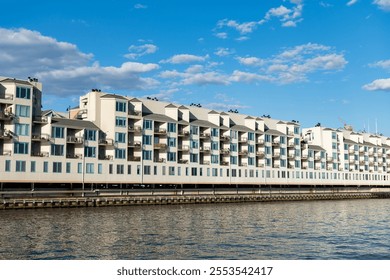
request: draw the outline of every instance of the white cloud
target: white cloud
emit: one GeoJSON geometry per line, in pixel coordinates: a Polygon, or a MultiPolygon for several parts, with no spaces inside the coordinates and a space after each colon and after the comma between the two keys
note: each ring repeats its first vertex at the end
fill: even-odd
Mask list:
{"type": "Polygon", "coordinates": [[[162,60],[161,62],[163,63],[180,64],[196,62],[201,62],[205,61],[208,57],[207,55],[205,56],[199,56],[188,54],[177,54],[179,55],[175,55],[170,58],[166,60],[162,60]]]}
{"type": "Polygon", "coordinates": [[[94,55],[84,53],[79,50],[76,45],[65,42],[60,42],[53,38],[45,36],[38,32],[25,29],[8,29],[0,28],[0,63],[3,69],[7,69],[6,75],[21,78],[25,78],[29,76],[39,78],[45,85],[45,93],[60,96],[76,94],[78,95],[89,89],[98,87],[105,88],[111,87],[113,89],[146,89],[157,85],[159,82],[151,78],[141,76],[159,68],[158,64],[144,64],[131,62],[123,63],[120,67],[112,66],[100,66],[98,62],[93,60],[94,55]]]}
{"type": "Polygon", "coordinates": [[[221,48],[217,48],[216,52],[213,53],[216,54],[216,55],[221,57],[228,56],[234,53],[235,51],[228,48],[224,48],[220,47],[221,48]]]}
{"type": "Polygon", "coordinates": [[[237,41],[244,41],[249,40],[249,37],[247,36],[241,36],[235,39],[237,41]]]}
{"type": "Polygon", "coordinates": [[[228,34],[225,32],[218,32],[220,33],[216,33],[215,36],[218,38],[223,39],[227,39],[228,38],[228,34]]]}
{"type": "Polygon", "coordinates": [[[134,5],[134,8],[137,9],[146,9],[147,7],[148,6],[138,3],[134,5]]]}
{"type": "Polygon", "coordinates": [[[345,5],[350,6],[351,6],[357,3],[359,1],[357,0],[351,0],[345,5]]]}
{"type": "Polygon", "coordinates": [[[128,48],[129,52],[129,53],[124,56],[127,58],[132,59],[136,59],[142,56],[155,53],[158,49],[158,47],[152,44],[146,44],[142,45],[136,46],[138,45],[132,45],[128,48]]]}
{"type": "Polygon", "coordinates": [[[235,70],[232,74],[230,78],[231,81],[238,82],[244,82],[249,83],[259,81],[270,81],[273,79],[267,76],[261,75],[254,73],[245,72],[237,70],[235,70]]]}
{"type": "Polygon", "coordinates": [[[234,20],[223,19],[225,20],[221,20],[217,23],[217,27],[220,28],[226,27],[230,27],[237,30],[240,34],[245,34],[253,32],[253,30],[257,27],[258,23],[258,22],[255,21],[240,23],[234,20]]]}
{"type": "Polygon", "coordinates": [[[377,79],[370,83],[363,86],[363,89],[371,91],[390,91],[390,78],[386,78],[388,79],[377,79]]]}
{"type": "Polygon", "coordinates": [[[375,0],[373,3],[377,5],[378,5],[378,7],[386,11],[390,11],[390,0],[375,0]]]}
{"type": "Polygon", "coordinates": [[[255,57],[237,57],[236,59],[238,60],[240,64],[248,66],[260,66],[264,64],[264,61],[262,59],[255,57]]]}
{"type": "Polygon", "coordinates": [[[377,67],[386,69],[390,69],[390,60],[383,60],[379,61],[369,65],[371,67],[377,67]]]}

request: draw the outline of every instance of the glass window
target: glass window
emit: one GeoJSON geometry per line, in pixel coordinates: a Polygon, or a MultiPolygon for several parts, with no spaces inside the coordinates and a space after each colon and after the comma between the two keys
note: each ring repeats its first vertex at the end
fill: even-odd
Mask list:
{"type": "Polygon", "coordinates": [[[219,129],[217,128],[212,128],[211,131],[211,136],[214,137],[218,137],[219,135],[219,129]]]}
{"type": "Polygon", "coordinates": [[[143,126],[145,130],[152,130],[153,126],[152,128],[152,124],[153,124],[151,120],[144,120],[143,126]]]}
{"type": "Polygon", "coordinates": [[[191,148],[197,149],[199,145],[198,146],[198,141],[196,140],[191,140],[191,144],[190,142],[191,148]]]}
{"type": "Polygon", "coordinates": [[[66,173],[71,173],[71,164],[72,163],[68,162],[66,164],[66,173]]]}
{"type": "Polygon", "coordinates": [[[102,174],[102,164],[99,163],[98,166],[98,174],[102,174]]]}
{"type": "Polygon", "coordinates": [[[176,147],[176,138],[170,137],[168,137],[168,146],[171,147],[176,147]]]}
{"type": "Polygon", "coordinates": [[[190,134],[193,135],[198,135],[198,128],[199,130],[198,126],[192,126],[191,124],[190,129],[190,134]]]}
{"type": "Polygon", "coordinates": [[[16,89],[16,97],[19,98],[27,99],[31,99],[31,90],[30,88],[18,87],[16,89]]]}
{"type": "Polygon", "coordinates": [[[145,165],[144,168],[144,175],[150,175],[151,173],[151,166],[147,165],[145,165]]]}
{"type": "Polygon", "coordinates": [[[126,133],[122,133],[116,132],[115,135],[115,142],[121,143],[125,143],[126,141],[126,133]]]}
{"type": "Polygon", "coordinates": [[[175,175],[175,168],[171,166],[169,168],[169,175],[172,175],[170,176],[175,175]]]}
{"type": "Polygon", "coordinates": [[[10,172],[11,170],[11,161],[10,160],[6,160],[5,163],[5,170],[6,172],[10,172]]]}
{"type": "Polygon", "coordinates": [[[53,173],[61,173],[62,171],[62,163],[60,162],[53,162],[53,173]]]}
{"type": "Polygon", "coordinates": [[[30,106],[20,105],[17,104],[16,106],[16,110],[15,115],[19,117],[30,117],[30,106]]]}
{"type": "Polygon", "coordinates": [[[63,156],[64,154],[64,145],[61,145],[51,144],[51,155],[56,156],[63,156]]]}
{"type": "Polygon", "coordinates": [[[33,161],[32,160],[31,165],[30,171],[32,172],[36,172],[36,163],[37,162],[33,161]]]}
{"type": "Polygon", "coordinates": [[[96,157],[96,147],[88,147],[88,146],[84,148],[84,156],[87,157],[96,157]]]}
{"type": "Polygon", "coordinates": [[[211,150],[218,150],[219,148],[219,143],[216,141],[212,141],[211,144],[211,150]]]}
{"type": "Polygon", "coordinates": [[[265,142],[271,142],[271,136],[267,134],[265,134],[265,142]]]}
{"type": "Polygon", "coordinates": [[[126,149],[122,149],[116,148],[115,151],[115,158],[120,159],[125,159],[126,155],[126,149]]]}
{"type": "Polygon", "coordinates": [[[123,102],[116,101],[116,111],[119,112],[126,112],[126,104],[127,103],[123,102]]]}
{"type": "Polygon", "coordinates": [[[48,162],[44,161],[46,162],[43,162],[43,171],[44,173],[48,173],[48,162]]]}
{"type": "Polygon", "coordinates": [[[26,163],[25,161],[21,161],[17,160],[16,163],[16,172],[26,172],[26,163]]]}
{"type": "Polygon", "coordinates": [[[16,125],[15,123],[15,133],[19,136],[28,136],[29,134],[29,124],[21,124],[17,123],[16,125]]]}
{"type": "Polygon", "coordinates": [[[94,172],[94,163],[86,163],[86,173],[89,174],[93,174],[94,172]]]}
{"type": "Polygon", "coordinates": [[[190,162],[194,163],[198,162],[198,154],[196,154],[190,153],[190,162]]]}
{"type": "Polygon", "coordinates": [[[254,141],[254,133],[252,132],[248,132],[248,140],[250,141],[254,141]]]}
{"type": "Polygon", "coordinates": [[[57,127],[53,126],[52,129],[52,137],[55,138],[64,138],[64,127],[57,127]]]}
{"type": "Polygon", "coordinates": [[[118,164],[117,167],[117,172],[115,173],[120,174],[124,174],[124,165],[122,164],[118,164]]]}
{"type": "Polygon", "coordinates": [[[143,135],[143,144],[146,145],[151,145],[152,143],[152,136],[150,135],[143,135]]]}
{"type": "Polygon", "coordinates": [[[17,142],[15,143],[14,144],[14,153],[17,154],[28,154],[28,143],[22,142],[17,142]]]}
{"type": "Polygon", "coordinates": [[[152,151],[144,150],[143,153],[143,160],[151,160],[152,158],[152,151]]]}
{"type": "Polygon", "coordinates": [[[230,149],[232,152],[236,152],[237,150],[237,144],[232,144],[234,143],[230,144],[230,149]]]}
{"type": "Polygon", "coordinates": [[[230,163],[233,164],[237,164],[237,156],[230,156],[230,163]]]}
{"type": "Polygon", "coordinates": [[[174,152],[168,152],[167,155],[167,160],[173,162],[177,161],[176,160],[176,153],[174,152]]]}
{"type": "Polygon", "coordinates": [[[115,125],[118,127],[126,127],[126,118],[122,117],[116,117],[115,121],[116,119],[115,125]]]}
{"type": "Polygon", "coordinates": [[[94,130],[85,130],[85,140],[96,141],[96,131],[94,130]]]}
{"type": "Polygon", "coordinates": [[[220,163],[219,162],[219,156],[217,155],[211,155],[211,163],[216,164],[220,163]]]}
{"type": "Polygon", "coordinates": [[[175,133],[176,131],[176,124],[174,123],[168,123],[168,132],[172,132],[175,133]]]}

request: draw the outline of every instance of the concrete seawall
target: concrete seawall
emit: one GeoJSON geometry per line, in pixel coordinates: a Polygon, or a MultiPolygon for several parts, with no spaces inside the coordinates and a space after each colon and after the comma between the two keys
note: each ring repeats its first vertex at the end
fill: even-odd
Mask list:
{"type": "Polygon", "coordinates": [[[0,202],[0,209],[23,209],[46,208],[94,207],[115,206],[146,205],[164,205],[187,204],[224,203],[264,202],[325,200],[360,199],[367,199],[390,198],[390,191],[381,189],[360,189],[353,188],[349,189],[324,189],[320,190],[314,189],[295,189],[289,190],[271,189],[267,191],[253,190],[249,191],[229,190],[222,191],[208,190],[174,190],[137,192],[120,190],[114,191],[112,190],[104,192],[99,191],[89,192],[83,192],[83,196],[44,196],[28,197],[28,196],[8,198],[4,198],[0,202]]]}

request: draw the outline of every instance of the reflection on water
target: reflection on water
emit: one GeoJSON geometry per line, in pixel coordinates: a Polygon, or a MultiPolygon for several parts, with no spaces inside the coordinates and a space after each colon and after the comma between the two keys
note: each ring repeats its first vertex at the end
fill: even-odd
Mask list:
{"type": "Polygon", "coordinates": [[[390,226],[388,215],[390,208],[390,200],[349,200],[347,201],[327,201],[192,205],[115,207],[64,209],[12,210],[0,211],[0,259],[390,259],[390,226]]]}

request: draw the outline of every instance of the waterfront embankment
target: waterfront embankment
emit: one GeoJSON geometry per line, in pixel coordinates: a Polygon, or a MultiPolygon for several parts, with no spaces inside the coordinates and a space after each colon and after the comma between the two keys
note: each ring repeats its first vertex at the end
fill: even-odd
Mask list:
{"type": "Polygon", "coordinates": [[[361,188],[309,188],[278,188],[242,190],[238,189],[230,189],[223,190],[209,189],[187,190],[126,190],[122,189],[81,191],[63,192],[56,193],[44,191],[38,192],[1,192],[2,199],[0,209],[19,209],[52,208],[87,207],[121,206],[140,205],[163,205],[186,204],[223,203],[262,202],[293,201],[324,200],[359,199],[367,199],[390,198],[390,189],[386,188],[371,188],[367,187],[361,188]]]}

